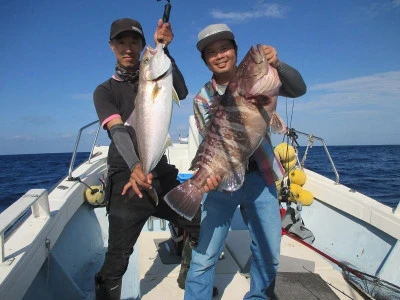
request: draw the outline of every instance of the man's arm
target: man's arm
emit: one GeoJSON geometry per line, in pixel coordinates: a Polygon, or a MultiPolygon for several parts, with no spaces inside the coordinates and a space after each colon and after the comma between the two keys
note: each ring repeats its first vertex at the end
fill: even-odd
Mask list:
{"type": "Polygon", "coordinates": [[[180,100],[182,100],[186,98],[188,94],[188,90],[183,76],[175,62],[175,61],[171,56],[167,47],[165,47],[164,50],[165,54],[170,58],[172,65],[173,84],[174,88],[177,93],[180,100]]]}
{"type": "Polygon", "coordinates": [[[173,78],[173,85],[178,96],[180,100],[185,99],[188,94],[188,92],[185,81],[179,69],[176,64],[174,59],[170,55],[167,46],[171,43],[174,36],[172,32],[171,24],[169,22],[165,22],[159,18],[156,30],[154,34],[154,41],[156,45],[160,42],[164,44],[164,51],[167,56],[171,59],[173,70],[172,68],[173,78]]]}
{"type": "Polygon", "coordinates": [[[301,75],[297,70],[283,62],[279,61],[278,65],[276,68],[278,72],[279,77],[282,83],[282,85],[279,91],[279,95],[282,96],[293,98],[299,97],[305,94],[307,89],[304,81],[301,75]]]}
{"type": "Polygon", "coordinates": [[[267,45],[263,45],[263,47],[267,61],[271,66],[275,67],[277,71],[282,84],[279,91],[279,95],[292,98],[300,97],[306,93],[306,86],[304,81],[302,77],[298,71],[292,67],[283,62],[278,59],[277,51],[274,47],[267,45]]]}
{"type": "Polygon", "coordinates": [[[140,163],[140,161],[136,152],[132,141],[126,127],[122,124],[122,120],[120,118],[119,120],[115,119],[115,120],[108,122],[107,125],[108,128],[113,141],[118,151],[128,166],[129,170],[133,170],[136,165],[140,163]],[[113,122],[115,124],[109,124],[113,122]]]}

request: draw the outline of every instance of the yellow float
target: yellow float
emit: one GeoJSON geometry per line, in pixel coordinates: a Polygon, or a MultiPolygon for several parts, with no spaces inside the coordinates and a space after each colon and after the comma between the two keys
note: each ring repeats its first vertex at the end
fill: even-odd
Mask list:
{"type": "Polygon", "coordinates": [[[279,143],[274,149],[274,151],[277,156],[280,160],[281,162],[286,161],[291,161],[295,159],[296,157],[296,153],[294,147],[285,143],[279,143]]]}
{"type": "Polygon", "coordinates": [[[281,161],[281,163],[286,172],[287,172],[296,164],[297,160],[295,157],[293,160],[289,161],[281,161]]]}
{"type": "Polygon", "coordinates": [[[305,184],[306,180],[306,175],[304,171],[296,168],[296,169],[291,170],[288,175],[289,177],[290,182],[298,185],[302,186],[305,184]]]}
{"type": "Polygon", "coordinates": [[[299,194],[299,200],[302,204],[304,206],[310,206],[313,201],[313,195],[310,191],[303,189],[302,189],[299,194]]]}
{"type": "Polygon", "coordinates": [[[89,203],[92,205],[103,205],[104,203],[104,199],[103,186],[101,185],[97,186],[91,186],[91,187],[86,189],[85,193],[85,197],[88,203],[89,203]]]}
{"type": "MultiPolygon", "coordinates": [[[[303,170],[296,167],[297,159],[296,151],[294,147],[285,143],[280,143],[274,148],[274,152],[276,156],[280,161],[283,167],[287,173],[288,182],[290,183],[289,189],[290,193],[289,201],[297,202],[301,202],[305,206],[310,205],[313,201],[313,194],[309,191],[302,188],[302,187],[306,182],[307,177],[303,170]]],[[[281,190],[282,180],[276,182],[276,186],[278,193],[279,197],[281,197],[280,192],[281,190]]]]}
{"type": "Polygon", "coordinates": [[[296,202],[300,202],[305,206],[311,205],[311,204],[313,201],[313,196],[311,192],[302,188],[301,186],[297,184],[291,183],[290,186],[291,197],[290,200],[296,202]]]}

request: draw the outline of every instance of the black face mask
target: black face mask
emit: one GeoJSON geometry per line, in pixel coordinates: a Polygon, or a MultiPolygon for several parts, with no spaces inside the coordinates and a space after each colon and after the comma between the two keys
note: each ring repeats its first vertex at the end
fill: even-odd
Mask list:
{"type": "Polygon", "coordinates": [[[116,64],[115,68],[116,72],[116,73],[121,80],[129,82],[136,82],[138,78],[139,74],[139,62],[132,71],[128,71],[123,68],[117,63],[116,64]]]}

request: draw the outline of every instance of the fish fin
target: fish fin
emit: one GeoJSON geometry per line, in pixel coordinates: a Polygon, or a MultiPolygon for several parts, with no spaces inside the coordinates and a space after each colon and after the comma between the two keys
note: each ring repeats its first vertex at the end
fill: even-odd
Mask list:
{"type": "Polygon", "coordinates": [[[154,102],[161,90],[161,87],[157,84],[159,83],[155,83],[155,84],[152,91],[151,98],[153,102],[154,102]]]}
{"type": "Polygon", "coordinates": [[[225,190],[230,192],[238,190],[243,184],[245,176],[246,170],[245,164],[236,169],[229,176],[225,175],[222,180],[221,184],[219,185],[219,189],[225,190]]]}
{"type": "Polygon", "coordinates": [[[158,197],[158,195],[154,188],[150,189],[152,190],[147,190],[147,192],[152,200],[155,202],[156,206],[157,206],[159,202],[158,197]]]}
{"type": "Polygon", "coordinates": [[[169,133],[168,134],[166,138],[166,140],[164,146],[164,152],[168,147],[173,146],[173,143],[169,133]]]}
{"type": "Polygon", "coordinates": [[[275,112],[274,112],[271,117],[270,120],[270,124],[271,132],[276,133],[282,134],[286,132],[287,130],[286,124],[284,122],[279,115],[275,112]]]}
{"type": "Polygon", "coordinates": [[[167,204],[175,211],[180,215],[189,220],[192,220],[196,213],[200,207],[203,197],[204,191],[192,184],[190,179],[179,185],[166,194],[164,198],[167,204]]]}
{"type": "MultiPolygon", "coordinates": [[[[157,165],[161,159],[163,154],[169,146],[172,146],[173,144],[172,140],[169,134],[168,133],[163,146],[161,154],[156,160],[154,157],[154,159],[149,166],[146,166],[146,165],[145,161],[142,161],[144,174],[145,173],[148,173],[152,171],[157,165]]],[[[140,150],[142,148],[139,148],[139,157],[145,157],[141,155],[140,150]]]]}
{"type": "Polygon", "coordinates": [[[175,89],[176,88],[172,88],[172,95],[173,99],[178,106],[180,107],[180,100],[178,95],[175,89]]]}

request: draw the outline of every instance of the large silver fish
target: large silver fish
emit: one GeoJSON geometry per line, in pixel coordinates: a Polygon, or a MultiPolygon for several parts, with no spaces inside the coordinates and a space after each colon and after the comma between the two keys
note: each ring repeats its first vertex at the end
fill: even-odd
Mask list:
{"type": "Polygon", "coordinates": [[[125,125],[131,125],[135,130],[138,142],[139,157],[145,174],[150,173],[158,163],[166,149],[171,143],[169,132],[173,108],[173,99],[179,104],[179,99],[177,94],[173,87],[172,64],[168,56],[164,53],[163,44],[159,43],[155,49],[147,45],[140,62],[138,91],[135,100],[135,107],[132,113],[127,120],[125,125]]]}
{"type": "Polygon", "coordinates": [[[272,132],[285,132],[286,126],[283,121],[276,113],[277,98],[281,84],[276,69],[269,65],[261,44],[256,47],[252,46],[238,67],[234,76],[229,83],[225,92],[217,105],[211,108],[212,115],[205,129],[207,133],[201,143],[191,164],[191,170],[197,171],[192,178],[170,191],[165,197],[166,202],[178,213],[191,220],[200,206],[204,193],[203,188],[206,183],[206,179],[212,175],[219,175],[222,179],[219,188],[228,191],[234,191],[240,188],[243,183],[249,158],[259,146],[270,128],[272,132]]]}

